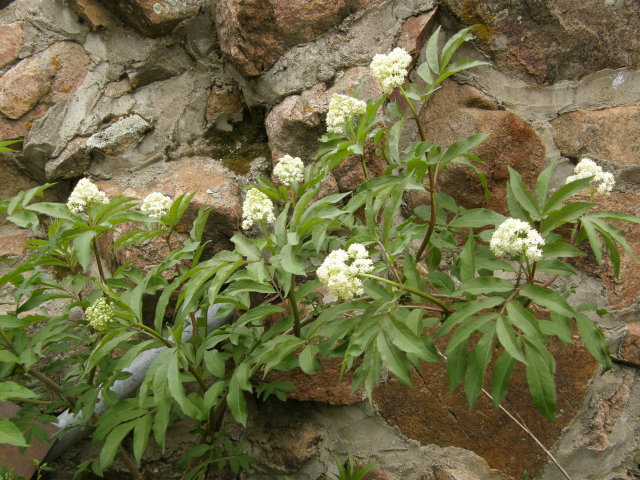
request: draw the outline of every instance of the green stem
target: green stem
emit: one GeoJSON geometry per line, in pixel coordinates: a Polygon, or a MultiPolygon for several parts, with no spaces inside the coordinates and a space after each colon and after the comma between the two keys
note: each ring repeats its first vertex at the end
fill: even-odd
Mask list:
{"type": "Polygon", "coordinates": [[[104,283],[106,279],[102,264],[101,259],[98,248],[96,239],[94,238],[92,241],[92,246],[97,265],[99,273],[100,278],[103,284],[104,283]]]}
{"type": "Polygon", "coordinates": [[[403,284],[384,278],[373,275],[367,274],[361,273],[363,274],[357,274],[361,277],[368,278],[386,283],[393,286],[397,288],[419,296],[441,307],[445,314],[449,314],[450,310],[449,306],[445,303],[439,300],[431,295],[403,284]]]}
{"type": "MultiPolygon", "coordinates": [[[[433,165],[428,165],[428,172],[431,207],[431,211],[428,230],[417,252],[416,261],[420,261],[433,234],[435,227],[437,206],[436,203],[436,170],[433,165]]],[[[400,91],[407,103],[412,113],[412,117],[416,124],[420,137],[423,142],[427,141],[426,133],[420,119],[420,114],[416,111],[415,107],[403,88],[400,86],[400,91]]],[[[428,98],[423,101],[423,107],[428,102],[428,98]]],[[[423,110],[421,107],[421,113],[423,110]]]]}
{"type": "Polygon", "coordinates": [[[366,160],[364,155],[360,155],[360,159],[364,175],[365,179],[366,180],[370,178],[366,164],[366,160]]]}
{"type": "Polygon", "coordinates": [[[274,250],[273,245],[271,241],[269,233],[268,233],[265,225],[263,220],[259,220],[261,227],[269,248],[273,253],[274,250]]]}
{"type": "Polygon", "coordinates": [[[293,279],[292,280],[291,285],[288,296],[289,301],[294,317],[294,335],[300,338],[301,336],[300,314],[298,308],[297,302],[295,296],[295,287],[293,279]]]}

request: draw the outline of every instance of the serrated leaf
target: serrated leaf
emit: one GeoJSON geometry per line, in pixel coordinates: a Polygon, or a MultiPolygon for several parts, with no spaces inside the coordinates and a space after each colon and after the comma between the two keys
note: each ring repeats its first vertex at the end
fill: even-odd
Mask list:
{"type": "Polygon", "coordinates": [[[318,353],[319,349],[317,345],[313,344],[308,344],[303,350],[300,355],[298,359],[301,370],[308,375],[313,375],[316,370],[315,365],[316,361],[316,357],[318,353]]]}
{"type": "Polygon", "coordinates": [[[533,198],[525,186],[519,173],[510,167],[509,166],[510,181],[509,181],[514,198],[519,204],[523,208],[527,211],[533,220],[539,220],[541,217],[541,213],[533,198]]]}
{"type": "Polygon", "coordinates": [[[12,422],[8,419],[0,417],[0,444],[5,444],[12,445],[20,447],[28,447],[29,445],[26,441],[22,433],[18,427],[12,422]]]}
{"type": "Polygon", "coordinates": [[[230,241],[234,243],[236,251],[237,251],[251,261],[259,261],[262,257],[261,253],[254,240],[248,238],[240,234],[236,234],[231,237],[230,241]]]}
{"type": "Polygon", "coordinates": [[[545,214],[558,208],[564,201],[581,192],[587,186],[591,183],[592,177],[586,177],[588,178],[579,179],[564,185],[557,190],[546,202],[542,213],[545,214]]]}
{"type": "Polygon", "coordinates": [[[148,442],[151,431],[152,423],[152,415],[149,413],[136,421],[134,429],[133,448],[134,456],[138,464],[140,463],[148,442]]]}
{"type": "Polygon", "coordinates": [[[297,257],[293,247],[291,244],[287,244],[282,248],[281,253],[281,264],[283,269],[288,272],[292,274],[297,275],[306,276],[304,266],[297,257]]]}
{"type": "Polygon", "coordinates": [[[513,359],[525,364],[526,364],[525,358],[517,342],[515,334],[511,328],[507,323],[504,316],[500,315],[497,321],[496,330],[499,342],[503,346],[505,350],[513,359]]]}
{"type": "Polygon", "coordinates": [[[469,404],[470,408],[472,408],[484,385],[484,379],[487,367],[492,355],[495,332],[494,334],[495,325],[492,325],[489,331],[485,333],[481,339],[476,343],[468,357],[467,366],[465,373],[464,386],[465,395],[469,404]]]}
{"type": "Polygon", "coordinates": [[[513,283],[507,280],[499,278],[486,276],[487,277],[480,277],[471,279],[465,282],[457,288],[453,295],[459,295],[463,293],[468,293],[474,295],[484,294],[484,295],[495,292],[508,292],[514,289],[513,283]]]}
{"type": "Polygon", "coordinates": [[[475,237],[471,231],[470,233],[460,255],[458,264],[459,270],[459,277],[461,281],[466,282],[474,278],[476,270],[475,263],[475,237]]]}
{"type": "Polygon", "coordinates": [[[470,209],[463,212],[449,224],[453,227],[480,228],[489,225],[499,225],[506,220],[505,216],[491,210],[480,208],[475,209],[470,209]]]}
{"type": "Polygon", "coordinates": [[[525,338],[526,349],[525,354],[527,360],[526,371],[526,376],[530,393],[534,403],[541,413],[551,420],[555,419],[556,399],[556,392],[553,371],[550,370],[549,363],[545,358],[548,353],[542,344],[525,338]]]}
{"type": "Polygon", "coordinates": [[[438,43],[440,31],[440,27],[438,27],[428,40],[426,48],[426,58],[428,65],[432,72],[439,76],[440,70],[439,62],[438,43]]]}
{"type": "Polygon", "coordinates": [[[568,317],[572,318],[576,315],[575,311],[561,295],[549,289],[531,284],[526,284],[520,291],[521,295],[532,300],[538,304],[546,307],[553,311],[560,313],[568,317]]]}
{"type": "Polygon", "coordinates": [[[607,370],[611,368],[611,360],[608,345],[601,330],[593,323],[593,321],[584,315],[579,314],[575,317],[579,333],[587,349],[602,366],[607,370]]]}
{"type": "Polygon", "coordinates": [[[390,344],[383,332],[379,332],[376,338],[376,345],[379,353],[382,360],[393,374],[406,385],[411,386],[411,380],[409,372],[408,362],[403,359],[397,350],[396,347],[390,344]]]}
{"type": "Polygon", "coordinates": [[[508,384],[517,361],[506,351],[499,355],[494,365],[492,376],[492,394],[494,406],[497,407],[502,402],[508,391],[508,384]]]}
{"type": "Polygon", "coordinates": [[[505,300],[501,297],[490,297],[482,299],[462,303],[455,303],[456,311],[448,317],[435,336],[439,337],[445,335],[450,332],[453,327],[467,319],[469,317],[483,310],[491,308],[503,302],[505,300]]]}
{"type": "Polygon", "coordinates": [[[21,398],[35,398],[39,395],[27,388],[15,382],[11,381],[6,381],[1,383],[0,384],[0,402],[8,401],[7,400],[12,397],[21,398]]]}
{"type": "Polygon", "coordinates": [[[549,213],[542,222],[540,230],[541,235],[545,235],[562,225],[576,220],[598,204],[591,202],[573,202],[549,213]]]}

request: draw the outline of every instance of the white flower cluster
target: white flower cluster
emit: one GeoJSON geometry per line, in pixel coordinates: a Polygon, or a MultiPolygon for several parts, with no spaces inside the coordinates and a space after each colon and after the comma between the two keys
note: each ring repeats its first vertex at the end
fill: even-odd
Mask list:
{"type": "Polygon", "coordinates": [[[86,309],[85,314],[87,320],[92,327],[96,330],[103,330],[107,325],[113,321],[114,312],[110,304],[106,298],[102,297],[97,300],[89,307],[86,309]]]}
{"type": "Polygon", "coordinates": [[[268,197],[268,196],[256,188],[252,188],[247,193],[246,198],[243,204],[242,223],[242,228],[248,230],[256,222],[262,221],[270,223],[275,221],[275,217],[273,211],[274,207],[272,202],[268,197]]]}
{"type": "Polygon", "coordinates": [[[98,189],[98,187],[88,179],[82,178],[77,184],[68,199],[67,206],[72,213],[81,213],[89,206],[93,204],[100,203],[107,204],[109,201],[105,193],[98,189]]]}
{"type": "Polygon", "coordinates": [[[170,197],[166,196],[159,192],[153,192],[144,199],[140,206],[140,210],[151,218],[160,219],[167,214],[173,203],[170,197]]]}
{"type": "Polygon", "coordinates": [[[357,276],[358,274],[371,272],[373,269],[373,264],[365,247],[360,244],[352,244],[347,250],[339,249],[333,251],[327,256],[322,264],[317,270],[318,279],[329,288],[330,292],[345,300],[351,300],[355,295],[363,295],[362,282],[357,276]]]}
{"type": "Polygon", "coordinates": [[[285,155],[280,158],[273,170],[274,175],[283,185],[288,186],[292,185],[294,183],[299,183],[304,181],[304,165],[302,161],[299,157],[293,157],[289,155],[285,155]]]}
{"type": "Polygon", "coordinates": [[[522,254],[531,261],[539,260],[542,256],[542,252],[540,248],[545,244],[544,240],[539,233],[530,226],[528,222],[513,218],[508,218],[497,228],[492,236],[490,243],[491,250],[499,257],[504,257],[513,255],[522,254]]]}
{"type": "Polygon", "coordinates": [[[365,102],[350,96],[339,94],[334,94],[330,100],[328,112],[326,117],[327,131],[331,133],[342,133],[344,124],[350,121],[357,115],[365,114],[367,106],[365,102]]]}
{"type": "Polygon", "coordinates": [[[383,92],[387,94],[391,92],[394,88],[402,86],[408,73],[407,68],[410,64],[412,60],[411,55],[403,49],[398,47],[388,54],[376,54],[371,62],[370,67],[373,75],[383,92]]]}
{"type": "Polygon", "coordinates": [[[599,194],[608,195],[612,190],[615,184],[614,176],[610,173],[605,171],[592,160],[588,158],[583,158],[576,166],[574,170],[574,175],[568,176],[566,179],[566,183],[589,177],[594,177],[591,184],[593,189],[599,194]]]}

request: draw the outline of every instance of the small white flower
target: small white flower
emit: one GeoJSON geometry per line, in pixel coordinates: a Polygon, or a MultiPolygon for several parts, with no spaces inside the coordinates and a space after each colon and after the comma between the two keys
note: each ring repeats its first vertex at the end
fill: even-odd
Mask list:
{"type": "Polygon", "coordinates": [[[391,92],[394,88],[402,86],[408,73],[407,68],[410,64],[412,60],[411,55],[403,49],[398,47],[388,54],[376,54],[370,64],[370,68],[374,77],[378,83],[382,91],[387,94],[391,92]]]}
{"type": "Polygon", "coordinates": [[[158,192],[153,192],[144,199],[140,206],[140,210],[151,218],[160,219],[167,214],[172,205],[172,201],[170,197],[164,195],[158,192]]]}
{"type": "Polygon", "coordinates": [[[542,252],[540,248],[545,244],[544,240],[537,231],[532,228],[527,222],[513,218],[507,218],[495,231],[490,242],[490,247],[496,256],[501,257],[506,257],[514,255],[522,254],[527,258],[534,261],[542,258],[542,252]]]}
{"type": "Polygon", "coordinates": [[[344,125],[348,122],[352,122],[354,117],[365,113],[367,106],[365,102],[349,96],[338,94],[334,94],[330,100],[328,112],[326,117],[327,131],[331,133],[342,133],[344,125]]]}
{"type": "Polygon", "coordinates": [[[88,179],[82,178],[77,184],[68,199],[67,206],[72,213],[81,213],[88,207],[93,204],[100,203],[107,204],[109,201],[105,193],[98,189],[98,187],[88,179]]]}
{"type": "Polygon", "coordinates": [[[363,245],[359,244],[352,244],[347,251],[340,249],[335,250],[330,253],[316,272],[319,280],[328,287],[332,293],[345,300],[351,300],[354,296],[363,294],[362,282],[357,276],[358,274],[371,272],[373,269],[372,259],[368,258],[368,253],[363,245]]]}
{"type": "Polygon", "coordinates": [[[281,157],[273,170],[273,174],[283,185],[288,186],[292,185],[294,183],[299,183],[304,181],[304,165],[302,161],[299,157],[293,157],[289,155],[281,157]]]}
{"type": "Polygon", "coordinates": [[[107,299],[102,297],[97,300],[89,307],[85,310],[85,316],[90,325],[96,330],[102,330],[107,327],[109,323],[113,322],[114,313],[113,309],[107,299]]]}
{"type": "Polygon", "coordinates": [[[268,197],[268,196],[256,188],[252,188],[247,193],[246,198],[243,204],[242,223],[242,228],[248,230],[256,222],[262,221],[269,223],[274,222],[275,218],[273,210],[274,208],[272,201],[268,197]]]}
{"type": "Polygon", "coordinates": [[[583,158],[576,166],[574,170],[574,175],[568,176],[566,179],[566,183],[589,177],[593,177],[591,184],[591,190],[600,194],[607,195],[612,191],[615,184],[614,176],[610,173],[606,172],[592,160],[588,158],[583,158]]]}

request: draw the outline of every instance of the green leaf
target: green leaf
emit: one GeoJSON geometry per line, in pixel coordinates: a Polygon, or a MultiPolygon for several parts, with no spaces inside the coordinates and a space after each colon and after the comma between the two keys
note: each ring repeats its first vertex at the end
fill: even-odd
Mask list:
{"type": "Polygon", "coordinates": [[[100,453],[98,469],[98,473],[101,474],[103,470],[113,462],[121,444],[124,439],[135,426],[135,421],[131,421],[119,425],[112,430],[104,441],[103,447],[100,453]]]}
{"type": "Polygon", "coordinates": [[[574,310],[562,296],[552,290],[532,284],[526,284],[520,291],[521,295],[532,300],[538,304],[546,307],[553,311],[560,313],[571,318],[575,317],[576,313],[574,310]]]}
{"type": "Polygon", "coordinates": [[[434,79],[429,66],[427,62],[424,62],[418,67],[417,72],[418,76],[426,83],[428,88],[434,85],[434,79]]]}
{"type": "Polygon", "coordinates": [[[582,251],[578,249],[571,245],[564,242],[551,242],[545,244],[542,248],[543,256],[546,258],[555,258],[574,257],[585,256],[586,254],[582,251]]]}
{"type": "Polygon", "coordinates": [[[538,323],[538,319],[529,310],[523,307],[518,301],[515,300],[508,302],[506,306],[509,320],[512,324],[524,332],[525,335],[532,338],[536,338],[542,341],[544,338],[538,323]]]}
{"type": "Polygon", "coordinates": [[[449,394],[452,394],[456,388],[465,376],[467,360],[467,347],[466,343],[460,343],[455,349],[451,349],[447,355],[447,361],[446,366],[449,389],[449,394]]]}
{"type": "Polygon", "coordinates": [[[511,328],[507,323],[504,316],[500,315],[497,321],[497,332],[498,340],[505,350],[513,359],[526,364],[525,358],[518,344],[515,334],[511,328]]]}
{"type": "Polygon", "coordinates": [[[33,211],[47,215],[54,218],[59,218],[73,221],[74,219],[68,208],[65,204],[48,202],[40,202],[26,207],[28,210],[33,211]]]}
{"type": "Polygon", "coordinates": [[[591,183],[592,177],[586,177],[588,178],[579,179],[564,185],[557,190],[548,200],[545,205],[544,209],[542,213],[545,214],[556,209],[566,200],[580,192],[591,183]]]}
{"type": "MultiPolygon", "coordinates": [[[[12,353],[6,350],[0,350],[0,362],[6,363],[10,362],[14,363],[18,361],[18,357],[17,357],[12,353]]],[[[0,393],[1,395],[1,390],[0,393]]]]}
{"type": "Polygon", "coordinates": [[[525,337],[525,342],[526,346],[525,355],[527,360],[526,371],[526,376],[530,393],[534,403],[541,413],[551,420],[555,419],[556,399],[556,394],[553,371],[549,368],[549,361],[547,357],[551,355],[538,341],[533,341],[525,337]]]}
{"type": "Polygon", "coordinates": [[[242,363],[236,369],[230,381],[227,396],[227,403],[234,419],[244,426],[246,426],[248,416],[248,412],[243,390],[243,386],[245,386],[247,373],[248,368],[246,364],[242,363]]]}
{"type": "Polygon", "coordinates": [[[476,134],[478,135],[473,135],[452,144],[443,154],[440,163],[442,169],[450,162],[461,155],[469,151],[476,146],[483,142],[493,134],[476,134]]]}
{"type": "Polygon", "coordinates": [[[79,262],[86,273],[89,264],[92,258],[92,242],[96,236],[96,232],[92,230],[88,230],[77,235],[73,240],[74,250],[75,251],[79,262]]]}
{"type": "Polygon", "coordinates": [[[579,333],[584,342],[586,348],[601,365],[607,370],[611,368],[611,360],[608,345],[601,330],[593,323],[593,321],[584,315],[579,314],[575,317],[579,333]]]}
{"type": "Polygon", "coordinates": [[[549,190],[550,182],[552,174],[556,166],[553,160],[550,165],[541,172],[536,181],[535,190],[535,199],[538,205],[540,205],[544,212],[544,206],[549,190]]]}
{"type": "Polygon", "coordinates": [[[496,318],[497,314],[493,313],[476,316],[466,321],[456,330],[449,340],[445,353],[447,357],[453,351],[461,344],[466,344],[472,334],[481,329],[496,318]]]}
{"type": "Polygon", "coordinates": [[[382,359],[392,373],[405,384],[409,386],[411,385],[411,381],[408,362],[404,360],[395,347],[391,344],[389,342],[383,332],[379,332],[376,338],[376,345],[382,359]]]}
{"type": "Polygon", "coordinates": [[[507,280],[499,278],[486,276],[487,277],[479,277],[466,281],[461,285],[458,288],[453,294],[455,295],[459,295],[463,293],[468,293],[474,295],[484,295],[495,292],[508,292],[514,289],[513,283],[507,280]]]}
{"type": "Polygon", "coordinates": [[[392,343],[402,351],[416,355],[419,359],[427,361],[437,361],[438,357],[433,354],[427,347],[424,340],[417,335],[406,325],[392,315],[390,317],[393,330],[389,334],[392,343]]]}
{"type": "Polygon", "coordinates": [[[545,235],[562,225],[566,223],[575,221],[598,204],[591,202],[574,202],[553,211],[545,217],[541,224],[540,233],[545,235]]]}
{"type": "Polygon", "coordinates": [[[317,345],[313,344],[308,344],[301,353],[299,357],[299,364],[302,371],[308,375],[313,375],[316,371],[316,357],[318,353],[319,349],[317,345]]]}
{"type": "Polygon", "coordinates": [[[519,173],[510,167],[509,168],[510,180],[509,182],[514,198],[520,205],[523,208],[527,211],[533,220],[539,220],[541,217],[541,212],[523,182],[519,173]]]}
{"type": "Polygon", "coordinates": [[[438,337],[445,335],[450,332],[453,327],[467,319],[469,317],[483,310],[491,308],[503,302],[505,300],[501,297],[490,297],[482,299],[467,302],[455,303],[456,311],[447,318],[436,335],[438,337]]]}
{"type": "Polygon", "coordinates": [[[30,212],[24,210],[20,210],[15,212],[6,219],[21,228],[27,228],[34,227],[38,225],[39,221],[38,217],[34,214],[30,212]]]}
{"type": "Polygon", "coordinates": [[[454,227],[475,228],[480,228],[489,225],[499,225],[505,221],[506,217],[494,211],[481,208],[470,209],[463,212],[451,222],[450,226],[454,227]]]}
{"type": "Polygon", "coordinates": [[[186,397],[180,377],[180,370],[179,366],[178,353],[174,350],[168,364],[167,375],[167,384],[169,391],[176,402],[181,408],[185,415],[198,419],[202,419],[202,412],[186,397]]]}
{"type": "Polygon", "coordinates": [[[440,71],[438,49],[438,43],[440,31],[440,27],[438,27],[428,40],[426,48],[426,57],[427,63],[432,72],[439,75],[440,71]]]}
{"type": "Polygon", "coordinates": [[[404,123],[404,117],[391,127],[389,131],[388,144],[389,152],[391,160],[396,164],[399,160],[400,156],[399,151],[399,143],[402,130],[404,123]]]}
{"type": "Polygon", "coordinates": [[[468,357],[466,372],[465,371],[464,387],[465,395],[469,404],[470,408],[472,408],[484,385],[484,378],[489,361],[491,360],[495,333],[495,325],[492,325],[490,330],[484,334],[482,338],[476,343],[468,357]]]}
{"type": "Polygon", "coordinates": [[[459,258],[459,277],[461,281],[466,282],[474,278],[476,270],[475,263],[475,237],[471,231],[463,248],[459,258]]]}
{"type": "Polygon", "coordinates": [[[492,380],[492,394],[494,406],[497,408],[508,392],[508,384],[517,361],[506,351],[499,355],[493,367],[492,380]]]}
{"type": "Polygon", "coordinates": [[[304,266],[297,257],[293,247],[291,244],[287,244],[282,248],[281,255],[281,264],[283,269],[288,272],[292,274],[297,275],[306,276],[304,266]]]}
{"type": "Polygon", "coordinates": [[[259,261],[262,257],[261,253],[255,243],[255,240],[247,238],[243,235],[239,234],[235,234],[230,239],[234,244],[237,251],[246,258],[251,261],[259,261]]]}
{"type": "Polygon", "coordinates": [[[460,46],[464,43],[473,39],[474,37],[471,31],[476,26],[471,26],[461,30],[453,35],[445,44],[442,49],[441,60],[443,65],[447,65],[454,54],[460,46]]]}
{"type": "Polygon", "coordinates": [[[477,60],[459,60],[448,65],[438,79],[436,84],[439,84],[446,79],[451,76],[461,71],[462,71],[480,66],[489,65],[491,64],[485,61],[477,60]]]}
{"type": "Polygon", "coordinates": [[[576,270],[570,265],[562,261],[549,259],[547,260],[541,260],[537,262],[537,271],[545,273],[551,275],[572,276],[577,274],[576,270]]]}
{"type": "Polygon", "coordinates": [[[239,280],[232,283],[230,285],[223,293],[227,296],[243,292],[251,292],[268,294],[275,293],[275,291],[271,285],[264,283],[259,283],[252,280],[245,279],[243,280],[239,280]]]}
{"type": "Polygon", "coordinates": [[[18,427],[12,422],[8,419],[0,417],[0,444],[7,444],[16,446],[21,447],[28,447],[29,445],[26,441],[22,433],[18,427]]]}
{"type": "Polygon", "coordinates": [[[34,398],[38,396],[36,393],[25,387],[15,382],[11,381],[6,381],[1,383],[0,384],[0,402],[6,401],[10,398],[14,397],[19,398],[34,398]]]}
{"type": "Polygon", "coordinates": [[[152,415],[149,413],[136,421],[134,429],[133,450],[136,461],[139,465],[147,445],[151,431],[152,423],[152,415]]]}
{"type": "Polygon", "coordinates": [[[603,211],[590,214],[590,217],[595,218],[612,220],[623,221],[633,223],[640,223],[640,217],[634,215],[626,214],[621,212],[609,211],[603,211]]]}
{"type": "Polygon", "coordinates": [[[598,264],[602,264],[602,244],[599,238],[595,228],[592,222],[588,218],[584,217],[580,221],[583,230],[586,235],[590,245],[598,264]]]}

